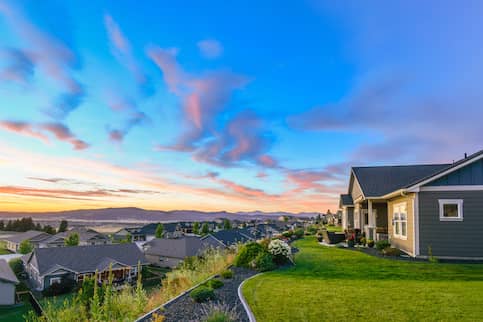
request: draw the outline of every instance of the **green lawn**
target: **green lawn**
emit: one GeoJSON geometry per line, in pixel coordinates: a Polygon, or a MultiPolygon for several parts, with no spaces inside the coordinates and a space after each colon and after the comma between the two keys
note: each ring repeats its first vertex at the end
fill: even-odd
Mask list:
{"type": "Polygon", "coordinates": [[[243,288],[243,292],[258,321],[422,321],[481,321],[483,317],[483,264],[435,264],[419,262],[405,262],[372,257],[361,252],[321,246],[312,237],[296,241],[294,246],[300,249],[295,258],[296,266],[264,274],[248,281],[243,288]]]}
{"type": "Polygon", "coordinates": [[[7,249],[6,248],[6,242],[2,241],[0,241],[0,255],[11,254],[11,252],[7,249]]]}

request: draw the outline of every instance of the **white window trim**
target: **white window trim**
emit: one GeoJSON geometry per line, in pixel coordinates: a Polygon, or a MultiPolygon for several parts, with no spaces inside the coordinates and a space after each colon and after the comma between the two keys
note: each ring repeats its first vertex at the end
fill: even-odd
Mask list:
{"type": "MultiPolygon", "coordinates": [[[[402,202],[393,205],[393,230],[393,237],[403,240],[407,240],[408,228],[408,207],[407,202],[402,202]],[[405,219],[406,225],[406,235],[402,235],[401,233],[397,234],[396,233],[396,228],[395,213],[394,209],[401,206],[405,206],[406,210],[405,214],[406,216],[406,221],[405,219]]],[[[402,228],[401,230],[402,224],[400,227],[400,231],[402,231],[402,228]]],[[[403,221],[399,220],[400,223],[403,221]]]]}
{"type": "Polygon", "coordinates": [[[440,221],[463,221],[463,200],[461,199],[440,199],[438,200],[439,204],[439,216],[440,221]],[[458,217],[444,217],[444,205],[448,205],[446,204],[456,204],[458,207],[458,217]]]}
{"type": "Polygon", "coordinates": [[[54,277],[50,278],[50,282],[49,280],[50,285],[52,285],[56,283],[59,283],[59,285],[62,281],[62,277],[54,277]]]}

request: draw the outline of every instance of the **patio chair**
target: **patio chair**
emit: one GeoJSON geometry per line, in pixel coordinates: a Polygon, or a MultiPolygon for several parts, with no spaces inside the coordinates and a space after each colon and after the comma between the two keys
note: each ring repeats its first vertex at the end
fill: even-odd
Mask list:
{"type": "Polygon", "coordinates": [[[342,242],[346,239],[344,233],[338,233],[330,232],[325,229],[322,229],[322,235],[325,242],[325,243],[330,244],[336,244],[342,242]]]}

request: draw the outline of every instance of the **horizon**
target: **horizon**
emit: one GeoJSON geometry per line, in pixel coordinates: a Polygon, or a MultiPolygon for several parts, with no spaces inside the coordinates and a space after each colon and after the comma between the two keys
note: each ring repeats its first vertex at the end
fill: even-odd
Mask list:
{"type": "Polygon", "coordinates": [[[337,212],[340,194],[346,193],[351,166],[451,163],[482,149],[482,84],[483,46],[481,39],[483,2],[461,6],[450,1],[345,3],[312,0],[281,5],[277,2],[232,4],[219,1],[162,4],[150,0],[135,5],[110,1],[87,3],[76,0],[67,3],[0,0],[0,151],[0,212],[49,212],[134,207],[147,210],[225,212],[337,212]]]}

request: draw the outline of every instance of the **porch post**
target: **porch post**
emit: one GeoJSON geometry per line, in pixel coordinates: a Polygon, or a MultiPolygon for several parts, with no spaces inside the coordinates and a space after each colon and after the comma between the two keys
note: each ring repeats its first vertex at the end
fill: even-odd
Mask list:
{"type": "Polygon", "coordinates": [[[374,237],[375,219],[374,213],[372,207],[372,201],[370,200],[368,200],[368,238],[373,239],[374,239],[374,237]]]}

